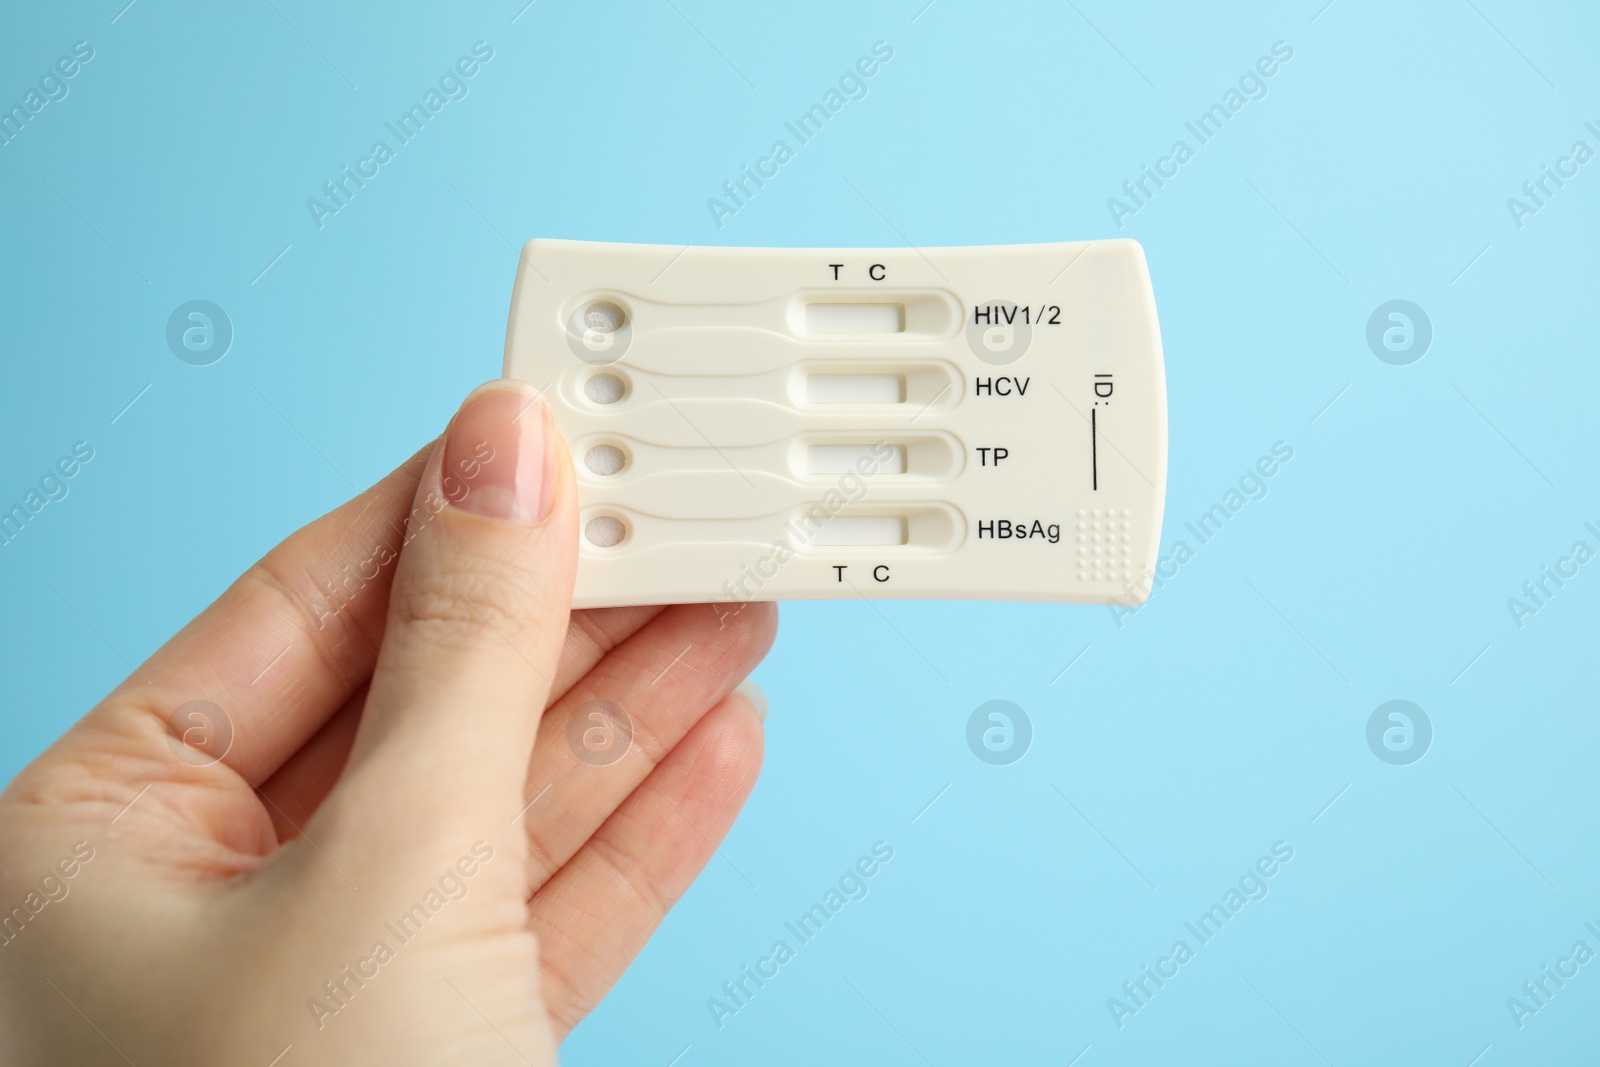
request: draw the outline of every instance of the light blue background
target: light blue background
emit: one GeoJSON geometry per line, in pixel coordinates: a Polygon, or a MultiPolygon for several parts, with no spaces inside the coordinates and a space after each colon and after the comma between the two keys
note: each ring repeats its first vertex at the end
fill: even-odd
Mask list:
{"type": "Polygon", "coordinates": [[[1590,164],[1519,230],[1505,202],[1600,120],[1592,7],[1491,1],[1182,4],[903,2],[788,5],[540,0],[422,5],[243,3],[98,0],[0,15],[0,101],[8,106],[79,39],[97,56],[0,156],[0,500],[9,507],[78,439],[93,443],[96,459],[0,555],[5,720],[0,775],[13,773],[274,542],[383,474],[441,426],[467,389],[497,373],[517,245],[531,236],[736,245],[975,244],[1133,236],[1146,246],[1161,313],[1172,415],[1167,547],[1279,440],[1295,458],[1125,626],[1097,607],[849,602],[785,605],[780,643],[757,675],[772,702],[765,775],[725,847],[638,963],[563,1050],[570,1064],[1027,1063],[1461,1064],[1576,1064],[1595,1047],[1600,963],[1592,963],[1519,1032],[1505,1002],[1600,920],[1595,643],[1600,563],[1590,563],[1519,631],[1505,602],[1600,522],[1594,409],[1599,162],[1590,164]],[[320,232],[304,203],[480,38],[496,58],[320,232]],[[720,231],[704,203],[880,39],[896,51],[869,87],[720,231]],[[1296,852],[1254,902],[1119,1031],[1105,1004],[1277,840],[1296,852]],[[720,1032],[705,1004],[878,839],[896,858],[720,1032]],[[1295,56],[1121,231],[1105,203],[1280,39],[1295,56]],[[238,332],[228,357],[202,369],[175,360],[163,338],[168,313],[193,297],[222,304],[238,332]],[[1034,722],[1032,750],[1011,767],[982,764],[965,746],[967,715],[995,697],[1017,701],[1034,722]],[[1368,314],[1394,297],[1426,308],[1436,336],[1420,363],[1388,366],[1364,342],[1368,314]],[[1391,697],[1416,701],[1437,733],[1420,763],[1391,767],[1367,748],[1367,716],[1391,697]]]}

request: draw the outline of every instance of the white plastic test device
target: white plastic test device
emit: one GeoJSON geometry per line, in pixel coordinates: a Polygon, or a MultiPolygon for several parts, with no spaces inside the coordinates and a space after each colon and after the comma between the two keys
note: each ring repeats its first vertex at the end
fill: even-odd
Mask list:
{"type": "Polygon", "coordinates": [[[503,371],[541,389],[572,452],[579,480],[581,553],[574,602],[579,607],[845,597],[964,598],[1141,603],[1150,587],[1163,513],[1167,452],[1165,381],[1156,309],[1143,249],[1133,240],[925,249],[787,249],[660,246],[534,239],[522,251],[511,308],[503,371]]]}

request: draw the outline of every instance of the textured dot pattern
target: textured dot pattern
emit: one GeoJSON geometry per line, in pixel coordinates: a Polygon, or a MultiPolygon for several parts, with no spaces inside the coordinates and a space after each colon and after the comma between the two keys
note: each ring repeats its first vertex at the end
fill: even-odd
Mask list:
{"type": "Polygon", "coordinates": [[[1076,513],[1076,542],[1077,576],[1080,581],[1124,582],[1133,580],[1136,574],[1132,557],[1131,509],[1079,509],[1076,513]]]}

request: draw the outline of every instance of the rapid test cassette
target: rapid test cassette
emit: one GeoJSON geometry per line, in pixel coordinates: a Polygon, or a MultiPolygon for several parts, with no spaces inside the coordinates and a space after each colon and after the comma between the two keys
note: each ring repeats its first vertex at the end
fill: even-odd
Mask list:
{"type": "Polygon", "coordinates": [[[580,555],[574,603],[579,607],[819,598],[938,598],[1139,603],[1150,589],[1162,522],[1167,456],[1165,381],[1156,308],[1143,250],[1132,240],[924,249],[784,249],[663,246],[536,240],[525,246],[515,280],[504,372],[541,388],[574,457],[580,497],[580,555]]]}

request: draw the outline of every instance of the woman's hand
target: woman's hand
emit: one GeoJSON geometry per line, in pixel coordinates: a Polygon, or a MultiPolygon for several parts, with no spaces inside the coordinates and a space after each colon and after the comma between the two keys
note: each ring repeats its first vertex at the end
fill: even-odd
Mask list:
{"type": "Polygon", "coordinates": [[[370,490],[281,543],[0,793],[0,1063],[64,1065],[553,1064],[555,1045],[603,996],[710,857],[751,789],[761,761],[764,700],[739,684],[771,645],[777,613],[766,604],[569,611],[576,557],[576,499],[570,461],[542,403],[524,386],[496,382],[473,393],[440,439],[370,490]]]}

